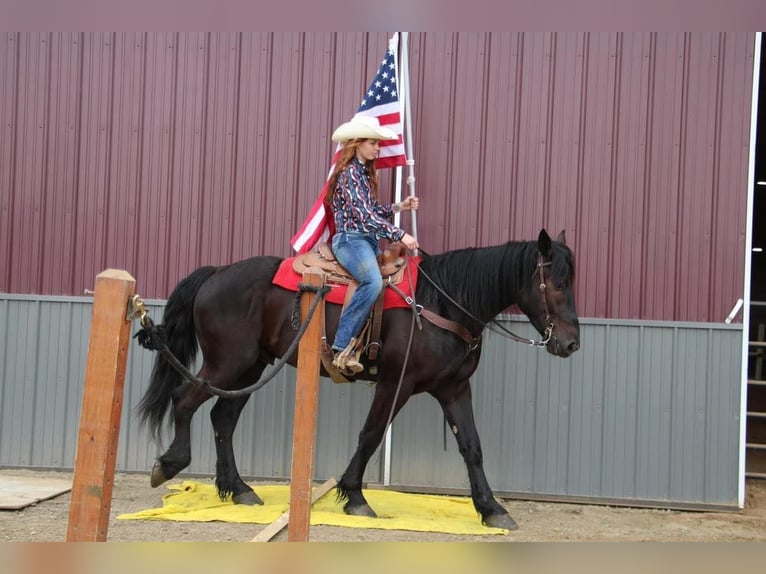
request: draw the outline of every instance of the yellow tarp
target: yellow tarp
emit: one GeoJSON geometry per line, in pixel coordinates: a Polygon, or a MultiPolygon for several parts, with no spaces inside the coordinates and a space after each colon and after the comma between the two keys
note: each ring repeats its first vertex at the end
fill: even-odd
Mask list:
{"type": "MultiPolygon", "coordinates": [[[[494,534],[506,534],[508,530],[483,526],[470,498],[449,496],[409,494],[382,490],[364,490],[365,497],[379,518],[348,516],[343,512],[342,503],[336,502],[335,491],[331,491],[312,505],[310,525],[328,525],[355,528],[368,528],[481,535],[494,534]]],[[[281,516],[289,507],[289,485],[258,485],[253,487],[264,502],[262,506],[236,505],[229,501],[220,502],[214,485],[185,480],[182,484],[174,484],[167,486],[172,492],[163,496],[163,507],[120,515],[116,518],[130,520],[135,519],[206,522],[211,521],[269,524],[281,516]]]]}

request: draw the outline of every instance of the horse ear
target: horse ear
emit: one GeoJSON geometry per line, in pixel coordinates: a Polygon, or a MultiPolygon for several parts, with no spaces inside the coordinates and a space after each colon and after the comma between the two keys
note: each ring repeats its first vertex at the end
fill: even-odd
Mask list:
{"type": "Polygon", "coordinates": [[[559,234],[556,240],[557,242],[562,244],[566,244],[566,241],[565,232],[563,229],[559,234]]]}
{"type": "Polygon", "coordinates": [[[538,249],[543,256],[547,258],[552,255],[552,246],[551,239],[546,230],[542,229],[539,234],[538,239],[538,249]]]}

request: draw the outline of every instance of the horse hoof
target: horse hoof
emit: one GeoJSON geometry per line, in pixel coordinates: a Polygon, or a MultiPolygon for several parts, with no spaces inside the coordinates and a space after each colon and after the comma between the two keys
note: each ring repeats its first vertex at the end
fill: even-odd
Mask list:
{"type": "Polygon", "coordinates": [[[160,463],[156,461],[151,471],[150,480],[151,488],[155,488],[162,484],[168,480],[165,476],[160,463]]]}
{"type": "Polygon", "coordinates": [[[358,506],[352,507],[347,504],[344,508],[344,512],[348,515],[356,516],[360,516],[373,518],[377,518],[377,514],[374,512],[370,506],[366,504],[358,506]]]}
{"type": "Polygon", "coordinates": [[[234,504],[239,504],[251,506],[258,505],[263,505],[263,502],[253,491],[249,490],[240,494],[233,496],[233,500],[234,504]]]}
{"type": "Polygon", "coordinates": [[[508,530],[514,530],[518,529],[517,523],[507,514],[495,514],[497,515],[492,515],[483,520],[484,524],[489,527],[502,528],[508,530]]]}

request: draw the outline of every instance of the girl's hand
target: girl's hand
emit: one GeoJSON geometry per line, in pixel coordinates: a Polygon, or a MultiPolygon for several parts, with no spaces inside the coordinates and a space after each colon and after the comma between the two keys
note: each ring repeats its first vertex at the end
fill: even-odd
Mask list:
{"type": "Polygon", "coordinates": [[[419,206],[419,199],[415,196],[410,196],[395,205],[399,208],[396,211],[417,210],[419,206]]]}
{"type": "Polygon", "coordinates": [[[401,241],[406,246],[408,250],[414,251],[418,249],[418,243],[416,239],[411,235],[406,232],[401,241]]]}
{"type": "Polygon", "coordinates": [[[404,205],[403,209],[412,210],[417,210],[419,206],[419,199],[415,196],[410,196],[402,202],[404,205]]]}

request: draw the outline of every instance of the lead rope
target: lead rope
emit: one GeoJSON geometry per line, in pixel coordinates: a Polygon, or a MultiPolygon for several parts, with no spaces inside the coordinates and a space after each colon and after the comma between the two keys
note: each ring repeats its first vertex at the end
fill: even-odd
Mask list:
{"type": "Polygon", "coordinates": [[[295,351],[310,322],[316,308],[321,300],[330,290],[329,286],[317,287],[300,283],[296,301],[299,301],[300,295],[304,292],[312,292],[316,294],[307,313],[306,319],[300,326],[296,335],[288,349],[274,365],[273,370],[265,379],[261,379],[242,389],[231,391],[220,389],[209,384],[206,380],[198,378],[192,373],[175,356],[166,344],[164,326],[156,326],[151,319],[145,313],[141,318],[142,331],[137,332],[134,336],[143,348],[160,352],[165,358],[181,375],[184,379],[212,395],[225,398],[237,398],[252,394],[261,388],[275,377],[286,363],[288,359],[295,351]]]}

